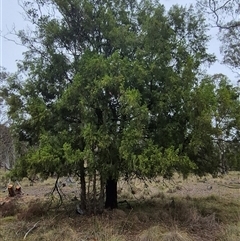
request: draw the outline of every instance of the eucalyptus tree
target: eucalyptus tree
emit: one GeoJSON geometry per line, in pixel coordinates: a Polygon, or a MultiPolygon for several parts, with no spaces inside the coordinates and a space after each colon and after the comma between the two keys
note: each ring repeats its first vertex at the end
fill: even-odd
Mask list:
{"type": "MultiPolygon", "coordinates": [[[[122,175],[128,178],[132,175],[151,178],[157,175],[171,176],[175,170],[186,175],[191,171],[198,171],[198,161],[195,154],[190,152],[190,147],[194,148],[200,143],[192,141],[195,128],[193,121],[200,115],[197,111],[193,119],[192,111],[195,107],[194,88],[199,85],[202,64],[210,64],[215,60],[214,56],[207,53],[207,44],[209,39],[206,33],[207,26],[202,15],[190,8],[174,6],[167,13],[163,5],[149,1],[119,0],[38,0],[33,3],[25,0],[22,5],[27,17],[34,27],[32,31],[19,31],[18,35],[23,43],[28,49],[24,54],[25,58],[19,65],[19,69],[25,76],[24,81],[9,84],[10,93],[17,101],[17,107],[9,102],[9,115],[12,119],[14,128],[20,139],[28,142],[31,147],[19,161],[16,166],[15,172],[22,176],[32,172],[40,173],[44,176],[74,174],[79,175],[81,182],[81,200],[82,208],[86,209],[86,174],[94,178],[94,200],[96,200],[96,178],[100,175],[100,199],[104,198],[104,185],[106,195],[105,208],[117,208],[117,182],[122,175]]],[[[209,171],[207,168],[200,171],[209,171]]],[[[201,140],[203,146],[205,141],[201,140]]]]}
{"type": "Polygon", "coordinates": [[[239,170],[239,150],[240,138],[239,134],[240,126],[240,114],[239,88],[232,85],[229,79],[225,76],[217,75],[213,77],[216,84],[215,90],[216,98],[216,107],[214,110],[213,122],[213,126],[215,130],[215,134],[213,137],[213,141],[216,146],[216,149],[218,154],[219,164],[222,172],[225,173],[230,169],[235,170],[239,170]]]}
{"type": "Polygon", "coordinates": [[[215,175],[220,171],[223,175],[230,170],[239,170],[239,163],[238,159],[239,155],[239,145],[240,141],[239,136],[239,112],[240,108],[239,93],[239,88],[234,86],[227,77],[221,74],[217,74],[212,76],[206,76],[199,85],[194,88],[191,94],[192,96],[192,101],[189,106],[191,113],[191,117],[189,123],[190,143],[187,150],[189,157],[194,160],[198,167],[197,173],[202,174],[208,172],[215,175]]]}
{"type": "Polygon", "coordinates": [[[239,60],[240,52],[239,46],[240,30],[240,22],[239,18],[240,8],[240,0],[198,0],[198,4],[200,8],[209,18],[211,22],[211,26],[219,29],[219,33],[218,35],[220,40],[222,44],[220,49],[223,56],[223,63],[230,67],[239,77],[240,58],[239,60]]]}
{"type": "MultiPolygon", "coordinates": [[[[215,147],[217,157],[215,158],[217,166],[221,162],[221,168],[223,172],[229,169],[239,169],[239,164],[238,160],[239,154],[239,130],[239,87],[233,86],[226,76],[220,74],[212,76],[215,89],[215,97],[217,105],[215,107],[215,113],[213,117],[213,124],[216,131],[213,140],[215,147]]],[[[202,13],[210,19],[210,27],[219,29],[218,36],[221,42],[221,46],[220,49],[223,56],[223,63],[230,67],[237,76],[239,76],[239,29],[240,25],[239,18],[239,0],[233,0],[229,1],[225,0],[212,0],[208,1],[202,0],[197,1],[202,13]]]]}
{"type": "Polygon", "coordinates": [[[3,167],[8,170],[12,168],[15,162],[16,157],[15,154],[14,138],[13,137],[9,127],[10,123],[10,122],[7,115],[7,109],[6,96],[8,91],[5,89],[7,86],[7,81],[11,79],[14,79],[14,75],[7,72],[5,68],[0,66],[0,168],[3,167]]]}
{"type": "Polygon", "coordinates": [[[5,98],[2,96],[4,95],[3,91],[6,81],[9,76],[9,74],[5,68],[1,66],[0,67],[0,124],[5,124],[7,122],[6,107],[5,102],[5,98]]]}

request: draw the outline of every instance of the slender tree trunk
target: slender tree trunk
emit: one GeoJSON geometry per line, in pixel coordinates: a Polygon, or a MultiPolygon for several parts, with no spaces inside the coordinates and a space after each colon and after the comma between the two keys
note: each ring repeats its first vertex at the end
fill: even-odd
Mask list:
{"type": "Polygon", "coordinates": [[[90,198],[90,188],[92,180],[92,179],[91,175],[88,175],[88,179],[87,188],[87,199],[89,202],[90,198]]]}
{"type": "Polygon", "coordinates": [[[84,165],[84,161],[82,161],[80,165],[80,176],[81,192],[81,208],[82,210],[86,210],[86,187],[85,174],[84,165]]]}
{"type": "Polygon", "coordinates": [[[104,193],[105,188],[104,179],[101,173],[100,175],[100,191],[98,201],[99,207],[99,211],[102,212],[104,208],[104,195],[105,191],[104,193]]]}
{"type": "Polygon", "coordinates": [[[94,170],[93,183],[93,208],[94,210],[93,211],[95,215],[97,211],[97,202],[96,197],[97,193],[96,186],[97,179],[96,178],[96,170],[94,170]]]}
{"type": "Polygon", "coordinates": [[[110,176],[107,180],[106,185],[106,195],[105,208],[107,208],[114,209],[118,207],[117,200],[117,181],[111,177],[110,176]]]}

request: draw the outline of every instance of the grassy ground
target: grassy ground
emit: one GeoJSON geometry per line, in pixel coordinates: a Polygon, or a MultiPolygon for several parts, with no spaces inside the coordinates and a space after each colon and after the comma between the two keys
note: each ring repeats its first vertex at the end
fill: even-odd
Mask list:
{"type": "Polygon", "coordinates": [[[75,213],[76,201],[74,197],[79,195],[77,183],[67,183],[62,189],[65,194],[64,199],[64,205],[58,208],[49,208],[52,199],[44,194],[50,193],[55,180],[51,179],[41,182],[37,182],[32,187],[27,179],[20,183],[25,194],[19,197],[8,198],[3,185],[8,181],[3,178],[4,173],[0,171],[0,185],[1,189],[0,198],[0,240],[10,241],[15,240],[45,240],[53,241],[57,240],[88,241],[124,241],[128,240],[149,241],[209,241],[213,240],[220,241],[240,241],[240,189],[239,174],[235,172],[223,177],[214,179],[210,176],[199,178],[193,176],[185,180],[177,175],[170,182],[159,178],[150,183],[137,180],[129,182],[119,182],[119,200],[127,199],[133,208],[128,210],[125,204],[121,204],[118,210],[110,211],[104,211],[102,215],[81,216],[75,213]]]}

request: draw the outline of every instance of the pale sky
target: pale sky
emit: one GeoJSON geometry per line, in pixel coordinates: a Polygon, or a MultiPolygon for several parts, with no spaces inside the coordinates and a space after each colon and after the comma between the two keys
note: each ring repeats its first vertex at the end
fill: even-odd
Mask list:
{"type": "MultiPolygon", "coordinates": [[[[11,31],[14,27],[17,30],[26,29],[28,23],[23,20],[23,16],[20,14],[23,12],[21,8],[18,4],[18,0],[0,0],[0,21],[1,35],[5,35],[11,31]]],[[[8,72],[13,72],[17,70],[16,65],[16,61],[22,59],[22,53],[24,50],[24,48],[12,42],[0,37],[0,65],[6,68],[8,72]]],[[[235,74],[227,67],[218,63],[217,63],[208,69],[208,73],[213,74],[218,73],[222,73],[228,76],[232,81],[235,85],[237,83],[237,79],[235,78],[235,74]]],[[[213,30],[209,33],[213,38],[209,45],[209,52],[214,53],[221,61],[221,57],[219,49],[220,44],[216,37],[217,29],[213,30]]],[[[197,2],[194,0],[183,0],[179,1],[175,0],[162,0],[162,4],[164,4],[168,8],[174,4],[179,4],[186,5],[197,2]]],[[[14,39],[14,36],[10,35],[7,35],[8,38],[14,39]]],[[[15,38],[16,42],[18,40],[15,38]]]]}

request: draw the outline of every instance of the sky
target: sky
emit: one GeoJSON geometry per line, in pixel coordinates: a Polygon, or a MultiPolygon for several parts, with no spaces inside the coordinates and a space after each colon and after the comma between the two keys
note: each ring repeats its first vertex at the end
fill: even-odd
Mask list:
{"type": "MultiPolygon", "coordinates": [[[[13,29],[17,30],[26,29],[28,24],[24,19],[22,14],[23,10],[21,8],[18,4],[18,0],[0,0],[0,28],[1,32],[0,41],[0,66],[5,67],[8,72],[14,72],[18,69],[16,65],[17,61],[22,59],[22,52],[24,52],[25,48],[16,44],[14,41],[7,40],[1,36],[4,36],[13,40],[18,41],[16,37],[10,33],[13,29]]],[[[231,79],[233,84],[237,84],[237,78],[236,80],[235,75],[227,66],[221,65],[219,61],[212,66],[208,69],[208,73],[211,74],[222,73],[226,75],[231,79]]],[[[220,61],[221,59],[221,55],[219,50],[220,44],[216,37],[217,33],[217,29],[211,29],[209,34],[213,37],[209,45],[209,52],[215,54],[220,61]]],[[[180,4],[184,5],[193,4],[197,1],[194,0],[162,0],[161,3],[165,5],[166,8],[168,8],[174,4],[180,4]]]]}

